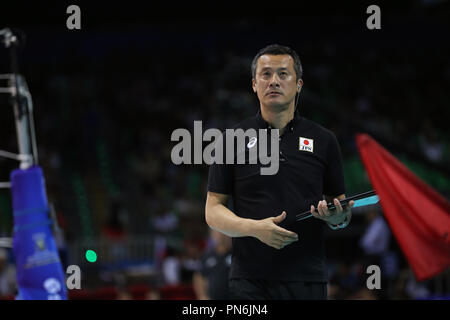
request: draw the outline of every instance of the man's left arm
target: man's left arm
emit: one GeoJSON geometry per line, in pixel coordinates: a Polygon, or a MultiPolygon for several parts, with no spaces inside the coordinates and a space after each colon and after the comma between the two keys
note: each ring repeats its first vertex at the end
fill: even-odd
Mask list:
{"type": "Polygon", "coordinates": [[[334,230],[341,229],[345,228],[350,222],[352,217],[351,210],[354,204],[353,200],[348,203],[343,209],[339,201],[345,199],[345,193],[334,197],[330,196],[324,195],[324,200],[320,201],[317,206],[317,210],[312,204],[311,207],[311,212],[314,217],[323,220],[328,224],[330,228],[334,230]],[[328,209],[327,204],[332,202],[335,206],[335,209],[331,210],[328,209]]]}
{"type": "Polygon", "coordinates": [[[311,206],[311,212],[314,217],[324,220],[332,229],[343,229],[348,225],[351,219],[351,209],[354,205],[354,201],[350,201],[343,209],[339,201],[345,199],[345,187],[342,152],[341,152],[339,143],[334,133],[330,132],[326,155],[326,163],[327,163],[323,177],[323,196],[324,200],[318,202],[317,209],[311,206]],[[336,208],[332,210],[327,209],[327,203],[333,203],[336,208]]]}

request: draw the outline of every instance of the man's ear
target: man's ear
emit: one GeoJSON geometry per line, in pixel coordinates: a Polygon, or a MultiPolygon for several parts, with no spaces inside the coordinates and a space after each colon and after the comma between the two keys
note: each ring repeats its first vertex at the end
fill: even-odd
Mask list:
{"type": "Polygon", "coordinates": [[[300,92],[303,86],[303,80],[301,79],[300,78],[297,82],[297,92],[300,92]]]}
{"type": "Polygon", "coordinates": [[[255,94],[256,92],[256,83],[255,79],[252,79],[252,88],[254,92],[255,94]]]}

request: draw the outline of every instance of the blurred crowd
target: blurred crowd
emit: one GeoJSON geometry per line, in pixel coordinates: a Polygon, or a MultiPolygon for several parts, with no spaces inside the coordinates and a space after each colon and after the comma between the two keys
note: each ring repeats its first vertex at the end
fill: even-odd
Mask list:
{"type": "MultiPolygon", "coordinates": [[[[171,39],[143,45],[138,43],[127,47],[126,36],[117,41],[114,51],[105,49],[113,35],[105,33],[103,42],[93,43],[81,59],[62,53],[51,61],[33,59],[33,65],[24,62],[24,72],[33,97],[40,164],[44,170],[49,201],[54,205],[62,235],[59,242],[65,265],[73,263],[70,244],[88,238],[103,237],[118,245],[137,235],[155,238],[154,255],[151,259],[158,277],[145,285],[159,290],[141,289],[141,297],[154,299],[171,297],[166,288],[175,288],[181,297],[213,298],[222,296],[223,285],[211,276],[210,268],[218,268],[226,274],[228,248],[218,236],[210,233],[204,220],[204,207],[208,169],[206,165],[176,166],[171,161],[171,133],[178,128],[193,130],[193,120],[203,120],[203,130],[210,128],[225,129],[256,113],[259,104],[251,89],[250,63],[257,51],[266,44],[254,40],[227,47],[227,33],[220,33],[214,43],[199,32],[184,36],[177,46],[170,43],[171,39]],[[208,293],[208,284],[218,290],[208,293]]],[[[337,40],[285,42],[299,52],[304,68],[305,95],[300,98],[299,109],[302,115],[334,131],[341,145],[345,163],[358,159],[354,134],[365,131],[390,140],[396,151],[412,150],[422,169],[422,177],[430,183],[449,198],[450,181],[439,169],[449,164],[450,154],[448,123],[448,88],[450,77],[449,46],[407,51],[391,44],[376,48],[360,44],[357,48],[349,46],[341,37],[337,40]]],[[[432,283],[416,283],[380,211],[376,210],[362,213],[354,222],[356,235],[336,237],[330,234],[334,242],[347,245],[347,258],[330,255],[330,299],[417,299],[430,297],[436,291],[432,283]],[[366,266],[378,264],[383,271],[382,294],[366,289],[366,266]]],[[[0,191],[0,236],[11,236],[12,214],[7,192],[0,191]]],[[[1,149],[17,149],[12,115],[3,118],[0,130],[2,141],[1,149]]],[[[3,251],[0,255],[0,295],[14,294],[8,279],[12,274],[5,261],[12,263],[12,257],[3,251]]],[[[132,298],[120,270],[111,281],[118,298],[132,298]]],[[[364,171],[350,171],[345,176],[357,175],[359,186],[371,188],[364,171]]],[[[0,172],[5,179],[13,167],[8,160],[0,159],[0,172]]],[[[250,27],[242,23],[238,26],[250,33],[250,27]]],[[[350,188],[348,194],[364,191],[350,188]]],[[[68,51],[80,50],[68,44],[68,51]]]]}

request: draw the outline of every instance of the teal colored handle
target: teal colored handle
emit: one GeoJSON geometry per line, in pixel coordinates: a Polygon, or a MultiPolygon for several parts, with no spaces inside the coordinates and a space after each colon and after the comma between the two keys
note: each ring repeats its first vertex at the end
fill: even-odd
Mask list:
{"type": "Polygon", "coordinates": [[[362,206],[370,205],[375,204],[379,202],[379,198],[377,195],[373,195],[375,196],[372,196],[358,200],[355,201],[353,208],[359,207],[362,206]]]}

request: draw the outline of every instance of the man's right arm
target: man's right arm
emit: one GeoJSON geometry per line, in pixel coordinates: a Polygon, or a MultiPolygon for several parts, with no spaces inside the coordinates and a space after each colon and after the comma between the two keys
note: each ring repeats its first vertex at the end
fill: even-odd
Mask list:
{"type": "Polygon", "coordinates": [[[276,225],[286,218],[285,212],[276,217],[272,217],[260,220],[242,218],[238,216],[226,207],[229,196],[225,194],[216,193],[208,191],[205,209],[205,216],[207,224],[213,229],[223,233],[231,237],[244,237],[248,236],[255,237],[266,244],[277,249],[280,249],[289,244],[298,240],[298,235],[295,233],[280,227],[276,225]]]}
{"type": "Polygon", "coordinates": [[[223,233],[230,237],[238,237],[253,236],[254,223],[256,221],[251,219],[246,219],[239,217],[226,207],[229,196],[224,194],[208,192],[205,210],[205,216],[207,224],[213,229],[223,233]]]}

